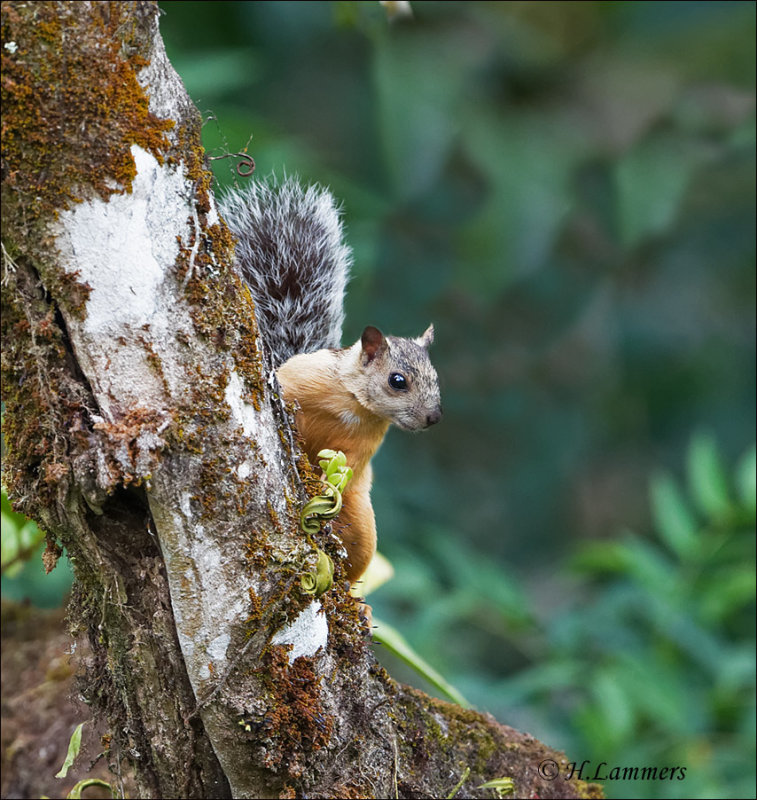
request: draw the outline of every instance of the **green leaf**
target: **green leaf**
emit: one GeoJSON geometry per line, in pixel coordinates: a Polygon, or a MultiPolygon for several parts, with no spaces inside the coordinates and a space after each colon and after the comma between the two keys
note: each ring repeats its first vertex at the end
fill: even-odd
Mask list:
{"type": "Polygon", "coordinates": [[[700,592],[699,603],[703,619],[710,624],[719,624],[741,608],[754,602],[755,594],[757,588],[754,568],[753,564],[744,564],[714,573],[712,582],[707,584],[700,592]]]}
{"type": "Polygon", "coordinates": [[[634,576],[644,588],[654,596],[661,595],[666,596],[677,592],[680,588],[680,570],[666,552],[655,543],[642,538],[631,532],[625,531],[623,543],[627,553],[628,563],[626,572],[630,576],[634,576]]]}
{"type": "Polygon", "coordinates": [[[80,750],[82,730],[84,722],[77,726],[71,736],[69,743],[67,755],[61,768],[55,776],[57,778],[65,778],[80,750]]]}
{"type": "Polygon", "coordinates": [[[19,560],[7,567],[4,567],[2,571],[5,578],[13,578],[19,574],[22,570],[24,566],[24,562],[21,560],[19,560]]]}
{"type": "Polygon", "coordinates": [[[682,496],[674,479],[667,473],[660,472],[653,476],[650,489],[651,508],[657,530],[664,541],[680,558],[687,560],[691,558],[692,552],[698,549],[697,523],[682,496]]]}
{"type": "Polygon", "coordinates": [[[98,786],[106,788],[110,791],[112,798],[116,798],[117,794],[113,786],[105,781],[98,779],[85,779],[76,784],[67,795],[67,800],[81,800],[83,790],[91,786],[98,786]]]}
{"type": "Polygon", "coordinates": [[[385,646],[387,650],[404,661],[451,700],[464,708],[471,708],[470,704],[455,687],[450,684],[419,655],[396,629],[373,616],[374,627],[373,640],[385,646]]]}
{"type": "Polygon", "coordinates": [[[1,520],[0,539],[0,548],[2,567],[4,570],[6,565],[14,560],[17,556],[19,551],[20,543],[19,531],[14,520],[3,512],[1,520]]]}
{"type": "Polygon", "coordinates": [[[548,695],[553,692],[571,691],[574,687],[580,684],[585,677],[586,664],[578,658],[572,656],[555,655],[551,664],[541,664],[527,669],[514,676],[502,678],[495,686],[497,693],[504,697],[509,705],[518,705],[535,702],[534,698],[540,695],[548,695]]]}
{"type": "Polygon", "coordinates": [[[477,788],[490,788],[494,790],[498,798],[502,798],[515,793],[515,783],[513,778],[509,777],[504,777],[491,780],[482,784],[477,788]]]}
{"type": "Polygon", "coordinates": [[[34,521],[28,520],[19,533],[20,547],[30,555],[31,553],[44,538],[44,533],[38,527],[34,521]]]}
{"type": "Polygon", "coordinates": [[[31,558],[37,546],[44,538],[44,534],[33,521],[28,519],[22,514],[13,511],[4,489],[2,495],[2,508],[0,514],[0,546],[2,571],[6,577],[12,577],[22,569],[25,561],[31,558]]]}
{"type": "Polygon", "coordinates": [[[617,161],[614,171],[614,176],[617,195],[618,228],[622,245],[633,247],[648,237],[660,234],[669,228],[675,220],[698,158],[696,152],[682,147],[680,141],[673,137],[653,136],[642,141],[617,161]]]}
{"type": "Polygon", "coordinates": [[[690,730],[691,726],[698,724],[703,712],[702,708],[691,708],[689,703],[690,693],[689,687],[683,684],[675,668],[654,656],[651,649],[617,656],[617,662],[614,669],[616,682],[623,693],[639,715],[645,714],[651,719],[655,720],[655,725],[669,734],[681,735],[690,730]]]}
{"type": "Polygon", "coordinates": [[[590,683],[590,690],[596,704],[604,719],[605,736],[611,738],[613,742],[623,741],[632,731],[635,720],[634,709],[630,698],[624,691],[622,686],[618,683],[616,674],[612,667],[605,667],[595,674],[590,683]]]}
{"type": "Polygon", "coordinates": [[[716,443],[712,437],[706,434],[698,434],[692,440],[688,454],[688,479],[692,498],[700,510],[710,519],[717,521],[727,518],[731,511],[731,502],[729,497],[727,476],[722,464],[716,443]]]}
{"type": "Polygon", "coordinates": [[[627,572],[630,558],[627,548],[621,541],[608,541],[606,542],[591,542],[581,547],[580,551],[570,559],[570,565],[575,571],[592,574],[623,573],[627,572]]]}
{"type": "Polygon", "coordinates": [[[748,509],[754,512],[757,507],[757,448],[752,447],[742,458],[736,468],[735,481],[740,500],[748,509]]]}
{"type": "Polygon", "coordinates": [[[459,781],[453,789],[448,795],[446,800],[452,800],[457,794],[462,787],[462,786],[468,778],[470,774],[470,767],[466,767],[459,781]]]}
{"type": "Polygon", "coordinates": [[[245,89],[253,79],[261,73],[261,66],[253,51],[248,47],[234,48],[230,45],[215,49],[198,49],[192,52],[191,58],[179,55],[176,62],[182,78],[192,97],[202,97],[212,93],[222,95],[245,89]]]}

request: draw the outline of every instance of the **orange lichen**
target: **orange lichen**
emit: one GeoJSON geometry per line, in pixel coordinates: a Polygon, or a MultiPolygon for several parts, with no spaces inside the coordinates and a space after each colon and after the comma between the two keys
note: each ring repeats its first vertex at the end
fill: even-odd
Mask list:
{"type": "Polygon", "coordinates": [[[149,112],[147,96],[136,76],[148,63],[142,53],[126,51],[114,31],[134,21],[122,4],[92,4],[81,7],[78,3],[39,2],[24,4],[2,4],[2,40],[16,45],[2,50],[2,147],[5,168],[3,202],[12,194],[24,205],[27,221],[81,201],[92,189],[105,200],[113,193],[129,192],[136,172],[130,148],[133,143],[149,151],[161,163],[170,144],[166,134],[175,124],[149,112]],[[30,17],[36,31],[32,42],[24,39],[24,31],[29,29],[30,17]],[[66,45],[71,38],[77,39],[76,49],[66,45]]]}
{"type": "Polygon", "coordinates": [[[260,673],[269,696],[269,710],[265,717],[264,735],[270,744],[266,749],[265,766],[274,770],[283,765],[291,777],[300,778],[305,765],[300,762],[303,753],[320,749],[329,743],[334,723],[333,718],[325,712],[320,700],[320,689],[321,677],[316,674],[312,658],[301,656],[289,665],[286,647],[274,646],[268,650],[260,673]]]}

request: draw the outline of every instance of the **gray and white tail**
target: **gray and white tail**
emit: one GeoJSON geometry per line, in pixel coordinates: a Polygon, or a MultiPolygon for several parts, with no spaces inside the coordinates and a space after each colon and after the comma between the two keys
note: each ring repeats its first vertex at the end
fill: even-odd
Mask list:
{"type": "Polygon", "coordinates": [[[352,259],[350,249],[344,244],[340,211],[331,193],[320,186],[303,187],[297,180],[290,178],[280,183],[273,179],[268,182],[253,181],[243,188],[226,194],[219,202],[221,213],[236,239],[236,263],[255,301],[259,329],[276,367],[295,354],[340,347],[343,318],[343,299],[352,259]]]}

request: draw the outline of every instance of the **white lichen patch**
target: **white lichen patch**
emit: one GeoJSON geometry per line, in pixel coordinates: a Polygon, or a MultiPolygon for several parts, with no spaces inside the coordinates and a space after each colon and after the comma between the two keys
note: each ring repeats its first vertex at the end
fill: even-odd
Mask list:
{"type": "Polygon", "coordinates": [[[226,652],[230,642],[230,634],[227,632],[223,632],[214,638],[210,643],[208,647],[208,654],[213,661],[224,661],[226,657],[226,652]]]}
{"type": "Polygon", "coordinates": [[[193,517],[192,508],[192,493],[189,491],[183,491],[179,497],[179,505],[181,513],[187,521],[191,521],[193,517]]]}
{"type": "MultiPolygon", "coordinates": [[[[206,530],[202,524],[192,525],[174,505],[153,507],[158,527],[164,532],[165,541],[161,547],[171,585],[172,605],[176,621],[177,632],[190,677],[196,692],[201,692],[204,682],[224,672],[228,666],[228,651],[234,626],[243,623],[247,615],[248,579],[232,553],[227,552],[206,530]],[[192,527],[191,539],[181,539],[184,543],[180,549],[169,546],[180,532],[192,527]]],[[[179,498],[179,507],[189,506],[186,493],[179,498]]]]}
{"type": "Polygon", "coordinates": [[[229,378],[225,391],[225,399],[232,412],[233,419],[242,427],[244,435],[250,437],[256,428],[256,413],[255,409],[252,405],[245,402],[243,398],[243,391],[244,387],[242,379],[236,371],[232,371],[229,378]]]}
{"type": "Polygon", "coordinates": [[[87,304],[86,332],[93,336],[107,335],[127,323],[134,326],[154,323],[158,290],[168,269],[172,268],[180,251],[176,233],[181,231],[183,240],[188,240],[187,182],[181,168],[161,166],[152,154],[133,144],[131,150],[137,172],[130,194],[114,194],[107,201],[97,198],[78,204],[60,214],[72,252],[72,264],[79,273],[78,280],[89,284],[91,290],[87,304]]]}
{"type": "Polygon", "coordinates": [[[210,200],[210,207],[207,214],[207,224],[209,228],[220,223],[220,219],[216,204],[214,199],[211,195],[210,200]]]}
{"type": "Polygon", "coordinates": [[[315,600],[302,610],[295,620],[277,632],[272,638],[271,643],[281,645],[292,645],[288,658],[290,666],[299,656],[313,656],[321,647],[325,648],[328,640],[328,624],[325,613],[321,613],[322,606],[319,601],[315,600]]]}
{"type": "Polygon", "coordinates": [[[226,660],[226,651],[230,640],[229,632],[234,624],[239,624],[245,619],[247,596],[241,576],[238,578],[239,586],[230,585],[231,578],[237,576],[234,565],[229,563],[227,558],[216,545],[212,547],[204,536],[195,541],[191,551],[191,556],[198,584],[199,594],[204,600],[204,637],[208,654],[216,665],[224,665],[226,660]]]}
{"type": "Polygon", "coordinates": [[[130,193],[112,195],[106,200],[96,196],[62,211],[53,226],[60,267],[89,289],[82,315],[70,315],[66,322],[82,368],[97,395],[105,419],[110,423],[138,404],[157,409],[163,406],[167,395],[185,384],[185,370],[175,367],[175,358],[167,350],[174,345],[178,331],[192,331],[192,322],[186,309],[178,302],[175,274],[181,240],[186,245],[193,237],[191,202],[192,186],[181,166],[160,165],[153,155],[136,145],[130,147],[136,170],[130,193]]]}
{"type": "Polygon", "coordinates": [[[252,466],[250,462],[246,460],[238,465],[236,472],[239,479],[242,480],[246,479],[251,474],[252,470],[252,466]]]}

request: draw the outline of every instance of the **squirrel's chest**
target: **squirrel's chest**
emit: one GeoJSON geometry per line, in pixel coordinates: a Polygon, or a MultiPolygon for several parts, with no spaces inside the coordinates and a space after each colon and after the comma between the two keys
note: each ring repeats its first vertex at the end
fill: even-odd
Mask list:
{"type": "Polygon", "coordinates": [[[343,450],[347,459],[347,463],[357,474],[365,468],[383,440],[388,424],[381,421],[377,424],[372,424],[351,410],[344,409],[336,413],[326,413],[321,410],[309,412],[306,408],[300,410],[297,415],[297,426],[305,441],[306,450],[311,463],[317,464],[317,454],[322,449],[343,450]]]}

